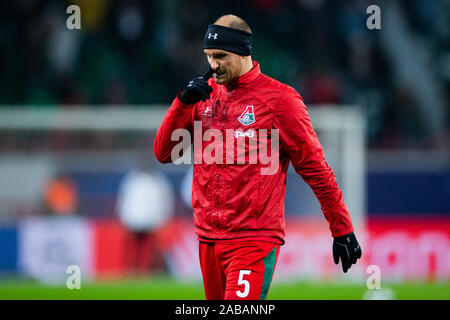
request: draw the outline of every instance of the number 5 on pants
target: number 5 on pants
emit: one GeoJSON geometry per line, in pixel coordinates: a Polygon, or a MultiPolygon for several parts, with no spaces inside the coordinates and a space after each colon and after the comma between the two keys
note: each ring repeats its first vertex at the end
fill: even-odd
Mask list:
{"type": "Polygon", "coordinates": [[[246,280],[243,279],[244,275],[248,275],[252,272],[249,270],[240,270],[238,281],[238,285],[244,285],[244,290],[243,292],[239,290],[236,291],[237,296],[241,298],[244,298],[248,296],[250,289],[250,283],[246,280]]]}
{"type": "Polygon", "coordinates": [[[255,241],[246,241],[233,243],[207,242],[199,241],[199,255],[206,300],[236,300],[241,299],[258,300],[262,300],[266,299],[271,282],[280,246],[271,242],[255,241]]]}

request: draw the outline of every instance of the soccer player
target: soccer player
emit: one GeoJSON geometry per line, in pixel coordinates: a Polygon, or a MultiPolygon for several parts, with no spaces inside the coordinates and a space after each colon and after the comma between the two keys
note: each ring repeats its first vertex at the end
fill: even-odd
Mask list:
{"type": "Polygon", "coordinates": [[[284,242],[285,235],[284,202],[287,170],[290,162],[301,177],[309,184],[319,201],[324,215],[329,224],[333,241],[333,257],[336,264],[341,260],[344,273],[361,257],[361,249],[355,237],[352,222],[334,173],[325,160],[324,153],[312,126],[306,107],[301,96],[291,87],[261,73],[259,63],[252,59],[252,33],[247,23],[235,15],[225,15],[209,26],[204,37],[204,50],[211,69],[202,77],[193,78],[183,92],[178,93],[166,114],[155,138],[154,151],[158,160],[163,163],[173,162],[172,150],[179,142],[172,139],[172,133],[178,129],[185,129],[193,135],[194,155],[194,165],[192,198],[195,230],[199,241],[199,254],[206,299],[266,299],[280,249],[284,242]],[[203,134],[211,128],[227,136],[227,142],[214,141],[216,154],[223,147],[227,161],[196,161],[198,150],[205,152],[213,142],[208,139],[197,140],[194,136],[203,134]],[[244,150],[249,153],[254,151],[261,156],[263,148],[270,149],[277,157],[278,166],[269,173],[262,171],[272,165],[262,161],[252,162],[245,156],[245,164],[236,160],[241,154],[238,140],[242,142],[242,135],[245,140],[244,150]],[[262,139],[261,128],[271,132],[262,139]],[[236,141],[229,140],[230,129],[236,141]],[[278,150],[273,146],[278,143],[278,150]]]}

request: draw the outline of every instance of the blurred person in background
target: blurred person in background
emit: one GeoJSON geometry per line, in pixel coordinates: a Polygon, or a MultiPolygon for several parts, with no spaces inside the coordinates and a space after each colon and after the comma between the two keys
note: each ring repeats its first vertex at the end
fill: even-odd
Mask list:
{"type": "Polygon", "coordinates": [[[183,202],[189,209],[192,209],[192,191],[193,171],[193,167],[191,166],[186,172],[182,179],[181,184],[180,191],[183,202]]]}
{"type": "Polygon", "coordinates": [[[47,183],[44,189],[44,204],[45,208],[44,211],[49,214],[61,216],[67,215],[71,215],[76,214],[78,207],[78,190],[76,185],[69,175],[63,173],[59,173],[47,183]]]}
{"type": "Polygon", "coordinates": [[[125,271],[132,275],[146,275],[153,271],[160,271],[164,268],[164,264],[161,254],[158,250],[157,238],[157,232],[173,216],[174,200],[174,196],[172,188],[170,184],[163,174],[152,170],[150,160],[144,157],[139,162],[137,166],[126,174],[120,184],[116,208],[120,220],[125,227],[127,231],[123,254],[123,259],[125,271]]]}
{"type": "MultiPolygon", "coordinates": [[[[284,202],[287,170],[290,162],[312,189],[321,204],[323,212],[329,224],[333,240],[333,257],[336,264],[341,260],[344,273],[361,257],[361,249],[355,236],[351,218],[333,172],[326,162],[322,148],[311,124],[307,110],[302,98],[293,88],[261,73],[259,63],[252,60],[252,35],[250,27],[243,19],[233,15],[225,15],[209,26],[204,37],[204,50],[211,69],[202,77],[194,78],[183,91],[176,96],[156,134],[154,152],[159,162],[168,163],[174,160],[172,152],[179,141],[172,141],[172,133],[178,129],[187,129],[191,134],[203,136],[205,129],[251,131],[262,129],[274,129],[279,132],[280,151],[276,156],[280,164],[273,173],[265,174],[258,170],[265,167],[262,163],[235,165],[237,152],[233,140],[232,165],[228,160],[221,163],[194,162],[192,202],[194,210],[194,223],[199,242],[199,254],[206,299],[266,299],[281,245],[285,243],[284,202]],[[194,121],[201,121],[203,129],[194,128],[194,121]]],[[[265,142],[271,139],[270,144],[278,144],[278,140],[271,136],[265,142]]],[[[199,149],[205,152],[209,143],[203,143],[199,149]]],[[[248,139],[244,148],[250,150],[248,139]]],[[[256,133],[256,140],[261,140],[256,133]]]]}

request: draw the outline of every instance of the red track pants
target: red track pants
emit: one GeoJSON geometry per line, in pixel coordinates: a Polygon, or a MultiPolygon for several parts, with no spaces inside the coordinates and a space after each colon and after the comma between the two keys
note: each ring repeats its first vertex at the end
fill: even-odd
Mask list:
{"type": "Polygon", "coordinates": [[[206,242],[200,241],[199,246],[199,254],[206,299],[209,300],[257,300],[266,298],[272,279],[279,252],[279,245],[271,242],[255,241],[247,241],[222,243],[220,242],[206,242]]]}

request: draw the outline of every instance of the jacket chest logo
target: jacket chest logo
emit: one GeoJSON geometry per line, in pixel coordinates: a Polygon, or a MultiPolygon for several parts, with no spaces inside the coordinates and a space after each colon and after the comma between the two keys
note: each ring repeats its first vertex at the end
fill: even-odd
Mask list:
{"type": "Polygon", "coordinates": [[[253,106],[246,106],[246,107],[242,114],[238,117],[238,121],[245,126],[255,123],[255,119],[254,108],[253,106]]]}
{"type": "Polygon", "coordinates": [[[212,117],[213,115],[212,108],[211,106],[207,106],[205,110],[201,115],[204,116],[212,117]]]}

